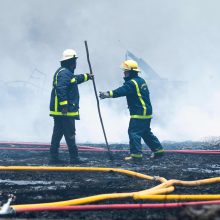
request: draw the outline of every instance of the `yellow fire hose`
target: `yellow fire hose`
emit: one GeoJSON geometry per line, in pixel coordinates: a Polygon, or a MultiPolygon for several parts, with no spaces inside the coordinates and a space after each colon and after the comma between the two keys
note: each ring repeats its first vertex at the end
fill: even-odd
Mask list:
{"type": "Polygon", "coordinates": [[[71,200],[56,202],[36,204],[13,205],[12,208],[17,210],[20,208],[27,208],[55,206],[63,206],[78,205],[90,203],[104,200],[113,199],[121,199],[128,198],[148,200],[201,200],[215,200],[220,199],[220,194],[210,195],[163,195],[170,193],[174,191],[174,185],[189,186],[196,186],[213,183],[220,182],[220,177],[191,181],[171,180],[167,180],[162,177],[155,177],[128,170],[123,169],[111,168],[89,167],[57,167],[35,166],[0,166],[0,171],[62,171],[95,172],[114,172],[123,174],[148,180],[153,180],[161,183],[154,187],[137,192],[123,193],[102,194],[81,198],[71,200]]]}
{"type": "Polygon", "coordinates": [[[154,180],[162,182],[162,183],[167,181],[165,178],[161,177],[157,177],[157,178],[143,174],[136,172],[128,170],[115,168],[109,168],[91,167],[60,167],[34,166],[0,166],[0,171],[74,171],[101,172],[115,172],[125,174],[131,176],[140,178],[148,180],[154,180]]]}

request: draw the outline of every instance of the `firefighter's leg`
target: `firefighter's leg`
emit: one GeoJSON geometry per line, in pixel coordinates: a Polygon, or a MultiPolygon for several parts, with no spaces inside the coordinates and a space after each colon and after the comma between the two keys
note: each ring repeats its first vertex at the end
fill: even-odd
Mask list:
{"type": "Polygon", "coordinates": [[[142,158],[142,153],[141,136],[141,132],[140,126],[139,119],[130,119],[130,121],[128,131],[129,138],[130,152],[130,157],[133,158],[142,158]]]}
{"type": "Polygon", "coordinates": [[[151,150],[153,152],[152,157],[153,158],[158,156],[158,157],[163,155],[164,152],[163,147],[158,139],[152,132],[150,127],[151,119],[147,119],[143,120],[144,122],[144,131],[142,137],[144,141],[148,146],[151,150]]]}
{"type": "Polygon", "coordinates": [[[76,145],[75,136],[75,119],[71,117],[63,117],[63,123],[64,135],[66,142],[67,143],[70,157],[70,161],[73,160],[78,160],[78,149],[76,145]]]}
{"type": "Polygon", "coordinates": [[[63,134],[62,126],[62,122],[60,117],[54,117],[54,125],[52,137],[50,149],[50,160],[54,161],[58,160],[59,154],[60,141],[61,141],[63,134]]]}

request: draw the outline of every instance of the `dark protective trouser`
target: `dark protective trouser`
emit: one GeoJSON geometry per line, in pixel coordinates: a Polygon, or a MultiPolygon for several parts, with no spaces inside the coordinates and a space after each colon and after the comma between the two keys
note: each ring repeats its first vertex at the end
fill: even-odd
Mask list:
{"type": "Polygon", "coordinates": [[[50,151],[51,159],[58,159],[59,153],[60,142],[64,134],[64,136],[68,147],[70,158],[70,159],[74,159],[78,157],[78,150],[75,141],[75,119],[71,117],[54,117],[54,125],[51,143],[50,151]]]}
{"type": "Polygon", "coordinates": [[[144,141],[153,152],[163,149],[163,148],[160,142],[156,136],[151,132],[150,123],[151,123],[151,119],[135,119],[131,118],[130,121],[128,131],[129,138],[130,142],[129,141],[130,147],[130,153],[133,154],[142,154],[142,150],[141,139],[142,137],[144,141]]]}

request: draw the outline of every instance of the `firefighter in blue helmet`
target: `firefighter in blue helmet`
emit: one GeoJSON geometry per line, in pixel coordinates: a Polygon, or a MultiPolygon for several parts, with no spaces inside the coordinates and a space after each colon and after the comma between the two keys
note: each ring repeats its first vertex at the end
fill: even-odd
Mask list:
{"type": "Polygon", "coordinates": [[[120,87],[114,90],[109,91],[105,92],[100,92],[100,99],[111,98],[116,98],[126,96],[131,118],[130,121],[128,130],[130,149],[130,155],[124,159],[127,160],[141,160],[143,156],[142,154],[141,137],[144,141],[152,151],[151,158],[156,158],[161,157],[164,153],[163,147],[158,139],[151,131],[150,125],[152,116],[152,106],[150,101],[149,92],[147,85],[144,79],[138,76],[138,72],[140,72],[137,62],[130,60],[126,60],[120,65],[124,72],[124,77],[125,83],[120,87]]]}
{"type": "Polygon", "coordinates": [[[87,74],[73,75],[76,67],[77,56],[75,51],[71,49],[68,49],[63,52],[63,56],[61,62],[61,66],[55,73],[53,79],[53,86],[51,94],[50,107],[50,114],[54,119],[54,125],[51,143],[50,152],[50,164],[58,164],[63,162],[59,158],[59,152],[60,142],[64,134],[64,136],[68,147],[70,159],[70,164],[80,163],[78,156],[78,151],[75,140],[75,120],[79,120],[79,97],[78,84],[85,82],[93,78],[93,74],[87,74]]]}

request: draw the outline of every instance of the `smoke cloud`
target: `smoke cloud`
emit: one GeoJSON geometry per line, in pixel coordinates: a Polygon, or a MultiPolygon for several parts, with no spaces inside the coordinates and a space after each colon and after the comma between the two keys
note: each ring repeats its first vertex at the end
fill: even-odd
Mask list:
{"type": "MultiPolygon", "coordinates": [[[[97,85],[99,91],[105,91],[116,88],[123,83],[123,76],[119,66],[124,59],[127,49],[147,61],[161,77],[173,81],[185,81],[187,86],[183,90],[173,89],[174,99],[161,96],[156,100],[152,98],[154,110],[154,118],[152,122],[152,130],[160,140],[196,140],[206,136],[219,136],[220,124],[220,88],[219,63],[220,51],[220,17],[219,12],[220,2],[216,0],[166,0],[142,0],[136,1],[126,0],[92,0],[65,0],[61,1],[45,0],[32,1],[28,0],[13,1],[9,0],[1,2],[0,24],[1,32],[0,38],[1,46],[0,54],[1,58],[1,78],[0,82],[1,104],[0,140],[39,141],[49,142],[51,137],[53,122],[49,114],[49,101],[53,74],[59,66],[59,61],[64,49],[73,48],[77,51],[79,57],[76,72],[77,74],[89,72],[84,45],[84,40],[88,41],[92,65],[97,85]]],[[[76,122],[77,130],[77,141],[100,143],[104,141],[99,121],[93,89],[91,81],[78,86],[81,98],[80,103],[81,120],[76,122]]],[[[127,129],[129,120],[129,116],[125,98],[100,101],[103,118],[108,138],[111,143],[119,142],[128,143],[127,129]]],[[[150,90],[152,97],[158,91],[150,90]]],[[[142,78],[148,78],[144,74],[142,78]]]]}

